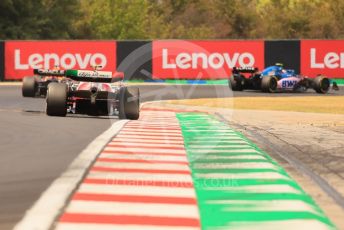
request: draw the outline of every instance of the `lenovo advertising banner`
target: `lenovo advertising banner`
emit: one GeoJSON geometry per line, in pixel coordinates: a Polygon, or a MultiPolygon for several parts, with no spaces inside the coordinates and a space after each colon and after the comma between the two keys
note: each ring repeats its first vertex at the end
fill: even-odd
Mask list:
{"type": "Polygon", "coordinates": [[[7,41],[5,44],[5,80],[12,80],[21,79],[25,76],[32,76],[34,68],[52,68],[56,65],[60,66],[61,69],[91,69],[91,65],[103,65],[103,70],[112,71],[116,71],[116,42],[112,41],[7,41]]]}
{"type": "Polygon", "coordinates": [[[4,53],[4,49],[5,43],[4,41],[0,41],[0,81],[3,81],[4,79],[5,72],[4,70],[5,66],[4,53]]]}
{"type": "Polygon", "coordinates": [[[228,78],[231,74],[232,68],[236,66],[255,66],[260,68],[264,67],[264,41],[222,41],[218,40],[208,41],[176,40],[159,40],[157,41],[153,41],[153,78],[158,79],[215,79],[228,78]]]}
{"type": "Polygon", "coordinates": [[[314,77],[319,74],[323,74],[331,78],[344,78],[344,41],[336,40],[301,40],[301,73],[310,77],[314,77]]]}

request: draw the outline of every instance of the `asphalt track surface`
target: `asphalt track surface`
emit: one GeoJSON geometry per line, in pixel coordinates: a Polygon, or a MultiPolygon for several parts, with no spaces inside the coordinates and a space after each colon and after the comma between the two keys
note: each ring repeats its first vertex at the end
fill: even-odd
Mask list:
{"type": "MultiPolygon", "coordinates": [[[[45,115],[45,99],[22,98],[20,86],[0,86],[0,229],[5,230],[13,227],[50,184],[56,178],[65,170],[74,158],[95,138],[104,131],[114,122],[116,118],[70,115],[64,118],[56,117],[49,117],[45,115]]],[[[152,86],[146,85],[139,85],[142,102],[147,101],[173,99],[228,97],[234,96],[227,86],[185,85],[156,85],[152,86]]],[[[239,92],[234,94],[235,97],[248,96],[300,96],[300,94],[264,94],[257,92],[239,92]]],[[[338,92],[332,93],[328,95],[344,95],[343,88],[338,92]]],[[[312,91],[301,95],[317,95],[312,91]]]]}

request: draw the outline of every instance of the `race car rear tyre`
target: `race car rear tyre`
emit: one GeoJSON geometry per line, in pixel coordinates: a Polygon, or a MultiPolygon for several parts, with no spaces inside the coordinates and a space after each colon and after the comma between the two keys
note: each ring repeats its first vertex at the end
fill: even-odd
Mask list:
{"type": "Polygon", "coordinates": [[[66,116],[67,112],[67,100],[68,88],[66,84],[62,83],[50,83],[48,86],[46,101],[47,103],[46,111],[47,115],[52,116],[66,116]]]}
{"type": "Polygon", "coordinates": [[[38,82],[36,81],[35,77],[25,77],[23,78],[22,87],[22,96],[25,97],[35,97],[37,90],[38,86],[38,82]]]}
{"type": "Polygon", "coordinates": [[[261,90],[264,92],[272,93],[276,91],[277,87],[277,81],[276,77],[272,76],[264,76],[266,77],[262,77],[261,86],[261,90]]]}
{"type": "Polygon", "coordinates": [[[317,76],[313,81],[313,87],[316,92],[322,94],[324,94],[328,92],[330,87],[330,80],[327,78],[323,76],[317,76]]]}
{"type": "MultiPolygon", "coordinates": [[[[234,78],[234,76],[231,76],[229,80],[229,86],[232,91],[241,91],[243,90],[243,86],[241,82],[234,78]]],[[[242,78],[242,76],[239,77],[242,78]]]]}
{"type": "Polygon", "coordinates": [[[123,87],[120,89],[119,96],[119,118],[121,119],[125,119],[136,120],[139,118],[140,110],[140,96],[139,89],[135,87],[123,87]]]}

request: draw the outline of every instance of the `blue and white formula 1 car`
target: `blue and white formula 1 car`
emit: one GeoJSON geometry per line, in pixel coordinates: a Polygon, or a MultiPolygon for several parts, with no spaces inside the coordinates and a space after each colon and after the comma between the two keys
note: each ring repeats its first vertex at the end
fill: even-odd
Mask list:
{"type": "MultiPolygon", "coordinates": [[[[232,71],[232,75],[229,80],[229,87],[234,91],[241,91],[246,89],[259,90],[270,93],[287,91],[292,92],[303,92],[310,88],[314,89],[317,93],[324,94],[328,92],[330,88],[331,82],[326,76],[320,75],[314,78],[309,78],[305,76],[296,74],[294,70],[290,69],[284,69],[282,64],[276,64],[276,65],[268,67],[259,73],[258,68],[248,67],[234,67],[232,71]]],[[[337,84],[333,81],[333,87],[336,91],[338,88],[337,84]]]]}

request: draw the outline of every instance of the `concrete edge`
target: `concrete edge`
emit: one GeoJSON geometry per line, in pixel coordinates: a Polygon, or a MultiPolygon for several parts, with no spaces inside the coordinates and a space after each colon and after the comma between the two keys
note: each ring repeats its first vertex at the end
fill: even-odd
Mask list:
{"type": "Polygon", "coordinates": [[[61,176],[54,180],[52,184],[45,190],[36,202],[26,213],[20,222],[15,225],[14,230],[45,230],[50,228],[63,209],[65,204],[84,176],[100,152],[104,147],[112,138],[115,135],[119,132],[128,121],[129,120],[120,120],[112,125],[111,127],[100,135],[87,146],[70,165],[65,172],[62,173],[61,176]]]}

